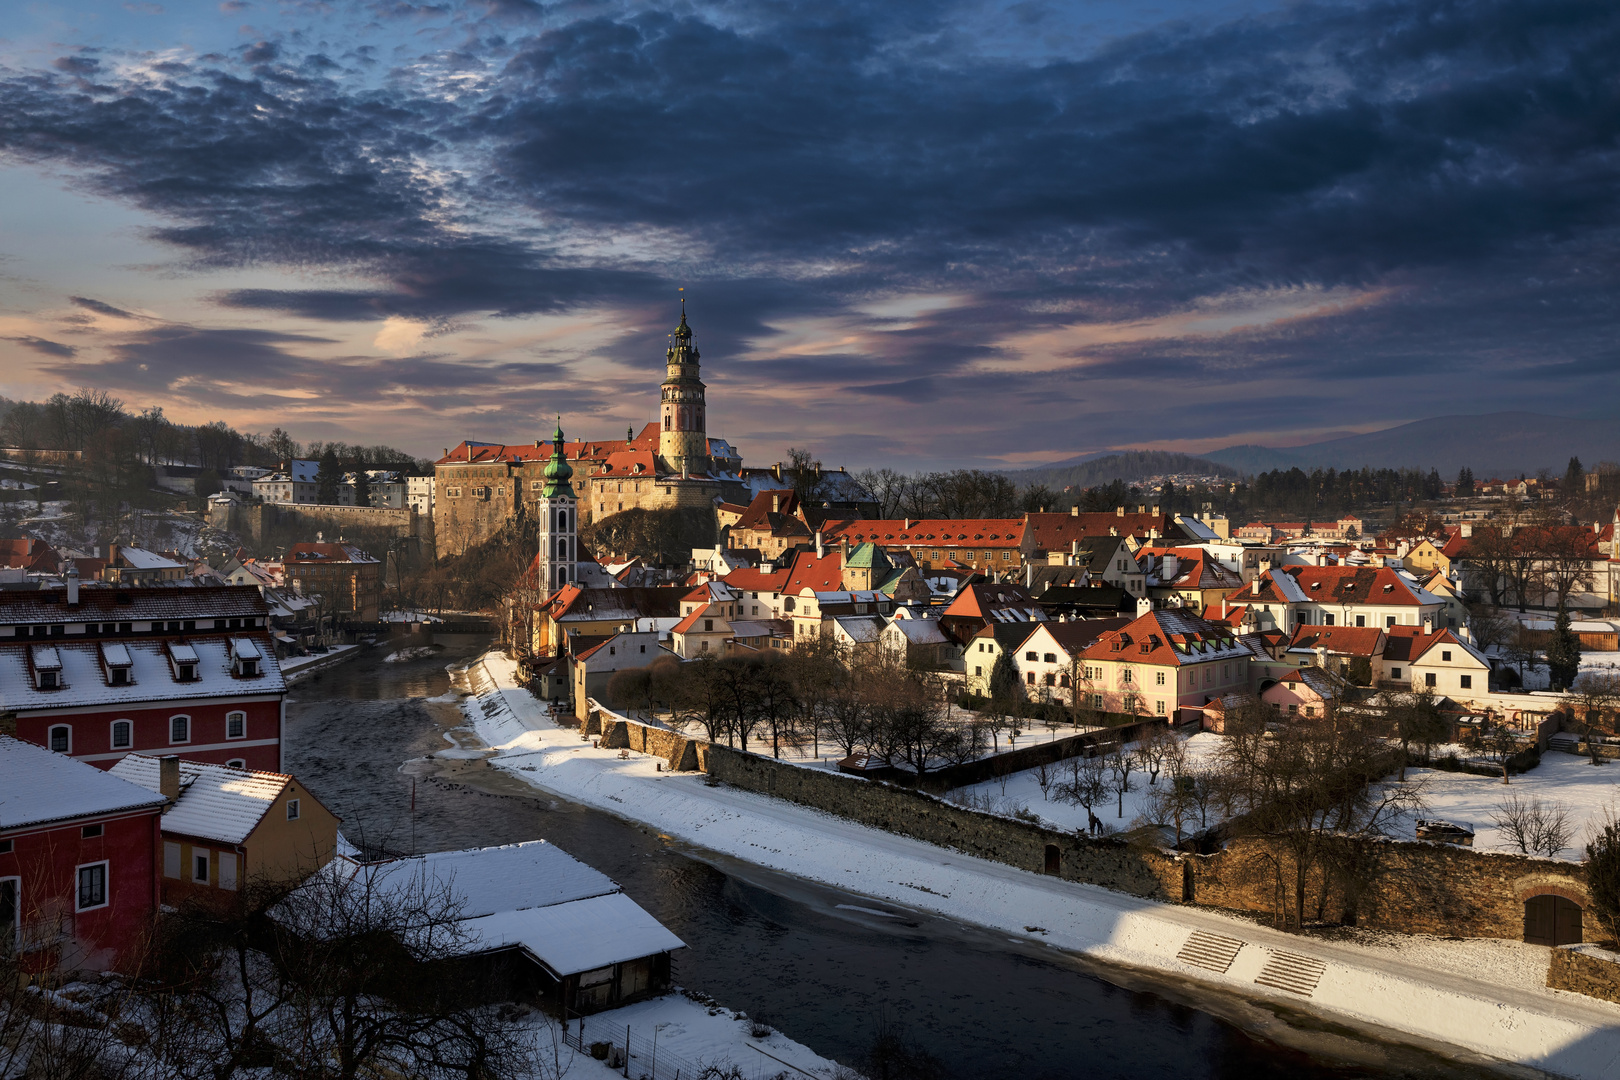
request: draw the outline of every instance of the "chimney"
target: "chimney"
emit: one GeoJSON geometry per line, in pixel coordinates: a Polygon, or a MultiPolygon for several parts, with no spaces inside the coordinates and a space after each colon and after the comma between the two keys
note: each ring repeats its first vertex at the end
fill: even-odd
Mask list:
{"type": "Polygon", "coordinates": [[[1226,621],[1228,613],[1227,608],[1227,597],[1223,595],[1221,603],[1221,618],[1223,622],[1226,621]]]}
{"type": "Polygon", "coordinates": [[[1025,589],[1032,589],[1033,583],[1033,562],[1025,563],[1025,589]]]}
{"type": "Polygon", "coordinates": [[[1136,610],[1137,618],[1149,614],[1153,609],[1152,602],[1150,598],[1143,597],[1137,599],[1136,606],[1136,610]]]}
{"type": "Polygon", "coordinates": [[[1466,624],[1458,630],[1458,636],[1464,643],[1472,643],[1472,637],[1470,628],[1466,624]]]}
{"type": "Polygon", "coordinates": [[[79,576],[76,566],[70,563],[66,575],[67,601],[69,606],[77,606],[80,600],[79,593],[80,583],[79,576]]]}
{"type": "Polygon", "coordinates": [[[164,755],[160,760],[159,793],[172,804],[177,801],[180,791],[180,758],[176,755],[164,755]]]}
{"type": "Polygon", "coordinates": [[[118,563],[119,545],[115,543],[108,545],[107,565],[110,567],[116,567],[118,563]]]}
{"type": "Polygon", "coordinates": [[[1070,508],[1070,516],[1078,518],[1080,511],[1078,504],[1075,505],[1070,508]]]}
{"type": "Polygon", "coordinates": [[[782,476],[782,462],[773,463],[772,470],[773,475],[776,480],[780,481],[782,476]]]}
{"type": "Polygon", "coordinates": [[[1160,514],[1160,504],[1153,504],[1151,511],[1155,516],[1160,514]]]}
{"type": "Polygon", "coordinates": [[[1316,666],[1326,669],[1327,665],[1327,651],[1326,647],[1322,645],[1317,645],[1315,651],[1316,666]]]}
{"type": "Polygon", "coordinates": [[[822,531],[817,529],[815,535],[815,556],[819,559],[824,557],[824,549],[822,531]]]}
{"type": "Polygon", "coordinates": [[[1119,535],[1118,526],[1110,526],[1109,531],[1109,535],[1112,537],[1116,537],[1119,535]]]}
{"type": "Polygon", "coordinates": [[[1261,578],[1257,576],[1257,577],[1251,580],[1251,596],[1256,597],[1260,596],[1261,584],[1261,578]]]}
{"type": "Polygon", "coordinates": [[[1430,616],[1425,616],[1423,620],[1423,628],[1425,636],[1434,633],[1434,624],[1432,615],[1430,616]]]}
{"type": "MultiPolygon", "coordinates": [[[[448,447],[443,448],[443,452],[440,457],[448,457],[448,447]]],[[[284,469],[286,468],[285,463],[283,463],[282,468],[284,469]]]]}
{"type": "Polygon", "coordinates": [[[1125,507],[1122,505],[1116,507],[1116,516],[1121,517],[1125,516],[1125,507]]]}
{"type": "Polygon", "coordinates": [[[904,518],[903,531],[908,531],[911,527],[911,519],[908,517],[904,518]]]}

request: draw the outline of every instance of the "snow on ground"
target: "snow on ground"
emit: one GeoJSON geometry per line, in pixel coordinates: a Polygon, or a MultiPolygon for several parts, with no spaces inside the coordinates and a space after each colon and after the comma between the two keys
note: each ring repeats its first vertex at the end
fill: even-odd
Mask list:
{"type": "Polygon", "coordinates": [[[672,839],[895,904],[927,910],[1110,963],[1155,971],[1217,987],[1250,999],[1264,999],[1467,1048],[1472,1051],[1581,1079],[1620,1076],[1620,1005],[1546,989],[1547,949],[1515,942],[1462,942],[1388,935],[1374,947],[1347,933],[1335,939],[1281,933],[1251,921],[1204,909],[1159,903],[982,860],[772,798],[706,782],[704,775],[659,772],[657,758],[592,748],[568,716],[559,727],[545,705],[515,683],[515,663],[492,652],[466,672],[472,694],[462,705],[478,736],[495,751],[492,763],[543,789],[655,828],[672,839]],[[1255,983],[1271,956],[1280,952],[1312,956],[1326,965],[1320,981],[1308,999],[1255,983]],[[1225,974],[1190,965],[1177,958],[1192,932],[1203,930],[1244,943],[1225,974]]]}
{"type": "MultiPolygon", "coordinates": [[[[752,1037],[752,1025],[744,1013],[735,1013],[715,1003],[703,1003],[680,993],[674,993],[598,1014],[584,1019],[584,1041],[587,1049],[593,1041],[606,1041],[623,1048],[627,1025],[631,1034],[629,1076],[650,1075],[654,1065],[652,1041],[656,1030],[657,1075],[697,1076],[701,1066],[736,1064],[746,1077],[800,1076],[796,1069],[814,1076],[832,1077],[840,1070],[838,1065],[774,1030],[759,1038],[752,1037]]],[[[574,1053],[568,1076],[625,1075],[585,1053],[574,1053]]],[[[571,1035],[580,1029],[578,1018],[570,1026],[571,1035]]],[[[549,1045],[547,1035],[541,1034],[541,1045],[549,1045]]]]}
{"type": "Polygon", "coordinates": [[[437,651],[441,651],[442,647],[434,645],[408,647],[392,652],[384,658],[383,663],[393,663],[414,661],[430,656],[437,651]]]}
{"type": "MultiPolygon", "coordinates": [[[[1420,783],[1428,809],[1423,815],[1474,828],[1476,849],[1487,851],[1517,851],[1490,820],[1502,801],[1511,795],[1540,798],[1545,802],[1557,802],[1568,808],[1574,828],[1570,843],[1557,857],[1570,861],[1580,861],[1586,824],[1609,807],[1620,813],[1620,763],[1612,761],[1594,768],[1587,757],[1553,751],[1543,754],[1540,765],[1526,773],[1514,776],[1507,786],[1499,778],[1418,768],[1408,769],[1408,782],[1420,783]]],[[[1413,821],[1404,821],[1396,835],[1410,840],[1413,821]]]]}
{"type": "Polygon", "coordinates": [[[326,654],[314,654],[307,656],[290,657],[279,662],[280,669],[285,676],[289,676],[301,670],[331,659],[334,656],[360,648],[359,644],[341,644],[331,646],[326,654]]]}
{"type": "MultiPolygon", "coordinates": [[[[1019,809],[1033,813],[1050,827],[1067,831],[1085,831],[1088,825],[1087,812],[1084,807],[1063,802],[1056,797],[1056,790],[1068,762],[1060,762],[1048,769],[1053,781],[1044,796],[1039,783],[1039,770],[1031,769],[982,783],[961,788],[952,793],[952,801],[973,800],[978,806],[999,814],[1010,815],[1019,809]]],[[[1125,830],[1142,819],[1149,799],[1159,786],[1169,783],[1162,771],[1156,784],[1150,784],[1148,775],[1141,771],[1132,773],[1129,779],[1132,790],[1123,796],[1123,812],[1118,794],[1111,794],[1093,810],[1109,830],[1125,830]]],[[[1221,741],[1221,735],[1200,732],[1185,740],[1190,763],[1201,764],[1212,758],[1221,741]]],[[[1195,822],[1187,831],[1196,831],[1203,825],[1195,822]]],[[[1218,817],[1212,815],[1208,824],[1217,824],[1218,817]]]]}
{"type": "MultiPolygon", "coordinates": [[[[1593,671],[1608,674],[1620,673],[1620,652],[1599,652],[1582,650],[1579,671],[1583,673],[1593,671]]],[[[1550,689],[1550,672],[1542,653],[1537,652],[1537,667],[1532,669],[1527,663],[1522,670],[1522,689],[1526,691],[1545,690],[1550,689]]],[[[1502,660],[1503,664],[1518,672],[1520,666],[1502,658],[1501,651],[1498,647],[1489,654],[1502,660]]]]}

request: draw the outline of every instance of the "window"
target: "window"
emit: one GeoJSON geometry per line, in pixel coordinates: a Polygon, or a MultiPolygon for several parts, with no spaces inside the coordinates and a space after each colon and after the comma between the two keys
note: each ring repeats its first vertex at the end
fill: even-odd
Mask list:
{"type": "Polygon", "coordinates": [[[246,764],[245,759],[236,758],[226,762],[226,767],[241,770],[246,770],[246,764]]]}
{"type": "Polygon", "coordinates": [[[246,719],[245,712],[234,711],[227,714],[226,719],[226,735],[228,739],[239,739],[245,737],[245,723],[246,719]]]}
{"type": "Polygon", "coordinates": [[[115,686],[120,686],[127,685],[129,681],[129,671],[125,668],[120,667],[110,669],[109,674],[109,684],[115,686]]]}
{"type": "Polygon", "coordinates": [[[71,753],[71,728],[66,725],[59,725],[49,728],[49,746],[52,751],[62,753],[71,753]]]}
{"type": "Polygon", "coordinates": [[[196,668],[194,664],[187,663],[177,664],[177,681],[191,681],[195,679],[196,668]]]}
{"type": "Polygon", "coordinates": [[[1033,661],[1037,660],[1037,653],[1034,651],[1026,651],[1025,657],[1027,661],[1033,661]]]}
{"type": "Polygon", "coordinates": [[[1098,693],[1091,694],[1091,703],[1093,708],[1100,709],[1104,707],[1104,699],[1102,694],[1098,693]]]}
{"type": "Polygon", "coordinates": [[[974,671],[975,677],[982,677],[983,671],[982,666],[976,665],[974,671]]]}
{"type": "Polygon", "coordinates": [[[705,631],[713,631],[714,628],[713,619],[704,619],[704,627],[705,631]]]}
{"type": "Polygon", "coordinates": [[[85,839],[96,838],[103,836],[103,826],[100,824],[89,825],[83,826],[81,830],[81,837],[85,839]]]}
{"type": "Polygon", "coordinates": [[[1032,671],[1026,674],[1026,684],[1033,686],[1035,683],[1035,675],[1032,671]]]}
{"type": "Polygon", "coordinates": [[[1070,686],[1070,676],[1067,674],[1062,674],[1059,681],[1062,687],[1067,688],[1070,686]]]}
{"type": "Polygon", "coordinates": [[[38,688],[42,690],[55,690],[58,686],[58,673],[54,671],[40,671],[38,674],[38,688]]]}
{"type": "Polygon", "coordinates": [[[1460,678],[1460,689],[1471,689],[1471,675],[1462,675],[1460,678]]]}
{"type": "Polygon", "coordinates": [[[1393,627],[1396,623],[1396,616],[1386,616],[1386,628],[1393,627]]]}
{"type": "Polygon", "coordinates": [[[1044,662],[1049,663],[1056,663],[1056,655],[1051,653],[1046,653],[1044,656],[1044,662]]]}
{"type": "Polygon", "coordinates": [[[82,866],[77,868],[77,910],[82,911],[107,906],[107,861],[82,866]]]}
{"type": "Polygon", "coordinates": [[[1165,685],[1166,679],[1165,673],[1161,671],[1162,672],[1156,672],[1156,685],[1162,686],[1165,685]]]}
{"type": "Polygon", "coordinates": [[[189,716],[171,716],[170,725],[170,743],[185,743],[189,741],[189,716]]]}
{"type": "Polygon", "coordinates": [[[1428,687],[1435,687],[1437,683],[1436,678],[1436,674],[1432,672],[1429,672],[1424,674],[1425,686],[1428,687]]]}
{"type": "Polygon", "coordinates": [[[286,814],[287,820],[298,820],[300,816],[300,799],[289,799],[286,805],[286,814]]]}
{"type": "Polygon", "coordinates": [[[1450,662],[1452,658],[1451,650],[1442,650],[1441,658],[1443,662],[1450,662]]]}
{"type": "Polygon", "coordinates": [[[1366,624],[1364,615],[1357,615],[1355,618],[1355,625],[1358,627],[1365,627],[1366,624]]]}
{"type": "Polygon", "coordinates": [[[207,884],[209,880],[210,862],[208,852],[194,852],[193,861],[192,881],[207,884]]]}
{"type": "Polygon", "coordinates": [[[1122,684],[1128,685],[1132,683],[1132,673],[1130,669],[1121,670],[1120,680],[1122,684]]]}
{"type": "Polygon", "coordinates": [[[1161,715],[1165,715],[1165,702],[1159,699],[1156,703],[1156,714],[1161,715]]]}
{"type": "Polygon", "coordinates": [[[1397,667],[1391,668],[1391,679],[1397,680],[1401,678],[1401,668],[1397,667]]]}

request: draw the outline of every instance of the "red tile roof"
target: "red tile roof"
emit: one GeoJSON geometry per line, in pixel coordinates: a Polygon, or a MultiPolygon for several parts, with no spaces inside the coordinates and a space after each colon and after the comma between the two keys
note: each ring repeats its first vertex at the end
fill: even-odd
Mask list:
{"type": "Polygon", "coordinates": [[[1017,518],[994,518],[990,519],[885,519],[828,521],[823,528],[823,542],[835,542],[847,538],[851,544],[869,541],[880,545],[987,547],[1010,547],[1019,545],[1024,533],[1024,522],[1017,518]]]}
{"type": "Polygon", "coordinates": [[[1037,600],[1021,586],[1012,584],[981,583],[969,584],[961,589],[942,613],[942,617],[988,618],[993,611],[1006,608],[1030,609],[1039,607],[1037,600]]]}
{"type": "Polygon", "coordinates": [[[819,558],[812,552],[797,552],[790,568],[786,586],[782,591],[787,594],[796,595],[806,588],[816,592],[837,591],[842,587],[842,572],[841,553],[832,551],[819,558]]]}
{"type": "Polygon", "coordinates": [[[1117,535],[1147,538],[1150,532],[1156,531],[1159,536],[1180,538],[1183,534],[1168,514],[1087,512],[1078,514],[1046,513],[1028,513],[1023,520],[1032,532],[1034,545],[1038,552],[1069,548],[1074,541],[1113,535],[1110,530],[1117,530],[1117,535]]]}
{"type": "Polygon", "coordinates": [[[1124,661],[1154,665],[1176,665],[1246,658],[1253,655],[1228,627],[1209,622],[1182,609],[1162,609],[1149,612],[1133,620],[1121,629],[1104,634],[1098,641],[1082,650],[1082,655],[1093,659],[1124,661]]]}
{"type": "Polygon", "coordinates": [[[1380,640],[1385,632],[1377,627],[1324,627],[1307,625],[1296,627],[1288,647],[1292,649],[1300,648],[1313,650],[1319,646],[1326,648],[1330,654],[1371,657],[1379,655],[1380,640]]]}
{"type": "MultiPolygon", "coordinates": [[[[435,464],[519,463],[524,461],[545,460],[550,458],[554,446],[549,441],[518,445],[483,443],[464,441],[435,464]]],[[[587,440],[565,441],[564,450],[569,459],[605,460],[610,454],[627,451],[657,451],[659,431],[657,423],[648,423],[633,440],[587,440]]]]}

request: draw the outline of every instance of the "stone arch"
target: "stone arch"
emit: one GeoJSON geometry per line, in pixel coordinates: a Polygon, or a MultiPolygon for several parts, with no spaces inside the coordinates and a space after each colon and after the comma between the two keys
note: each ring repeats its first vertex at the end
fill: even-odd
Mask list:
{"type": "Polygon", "coordinates": [[[1054,844],[1046,844],[1044,851],[1044,858],[1043,873],[1052,876],[1060,876],[1061,870],[1061,853],[1059,847],[1054,844]]]}

